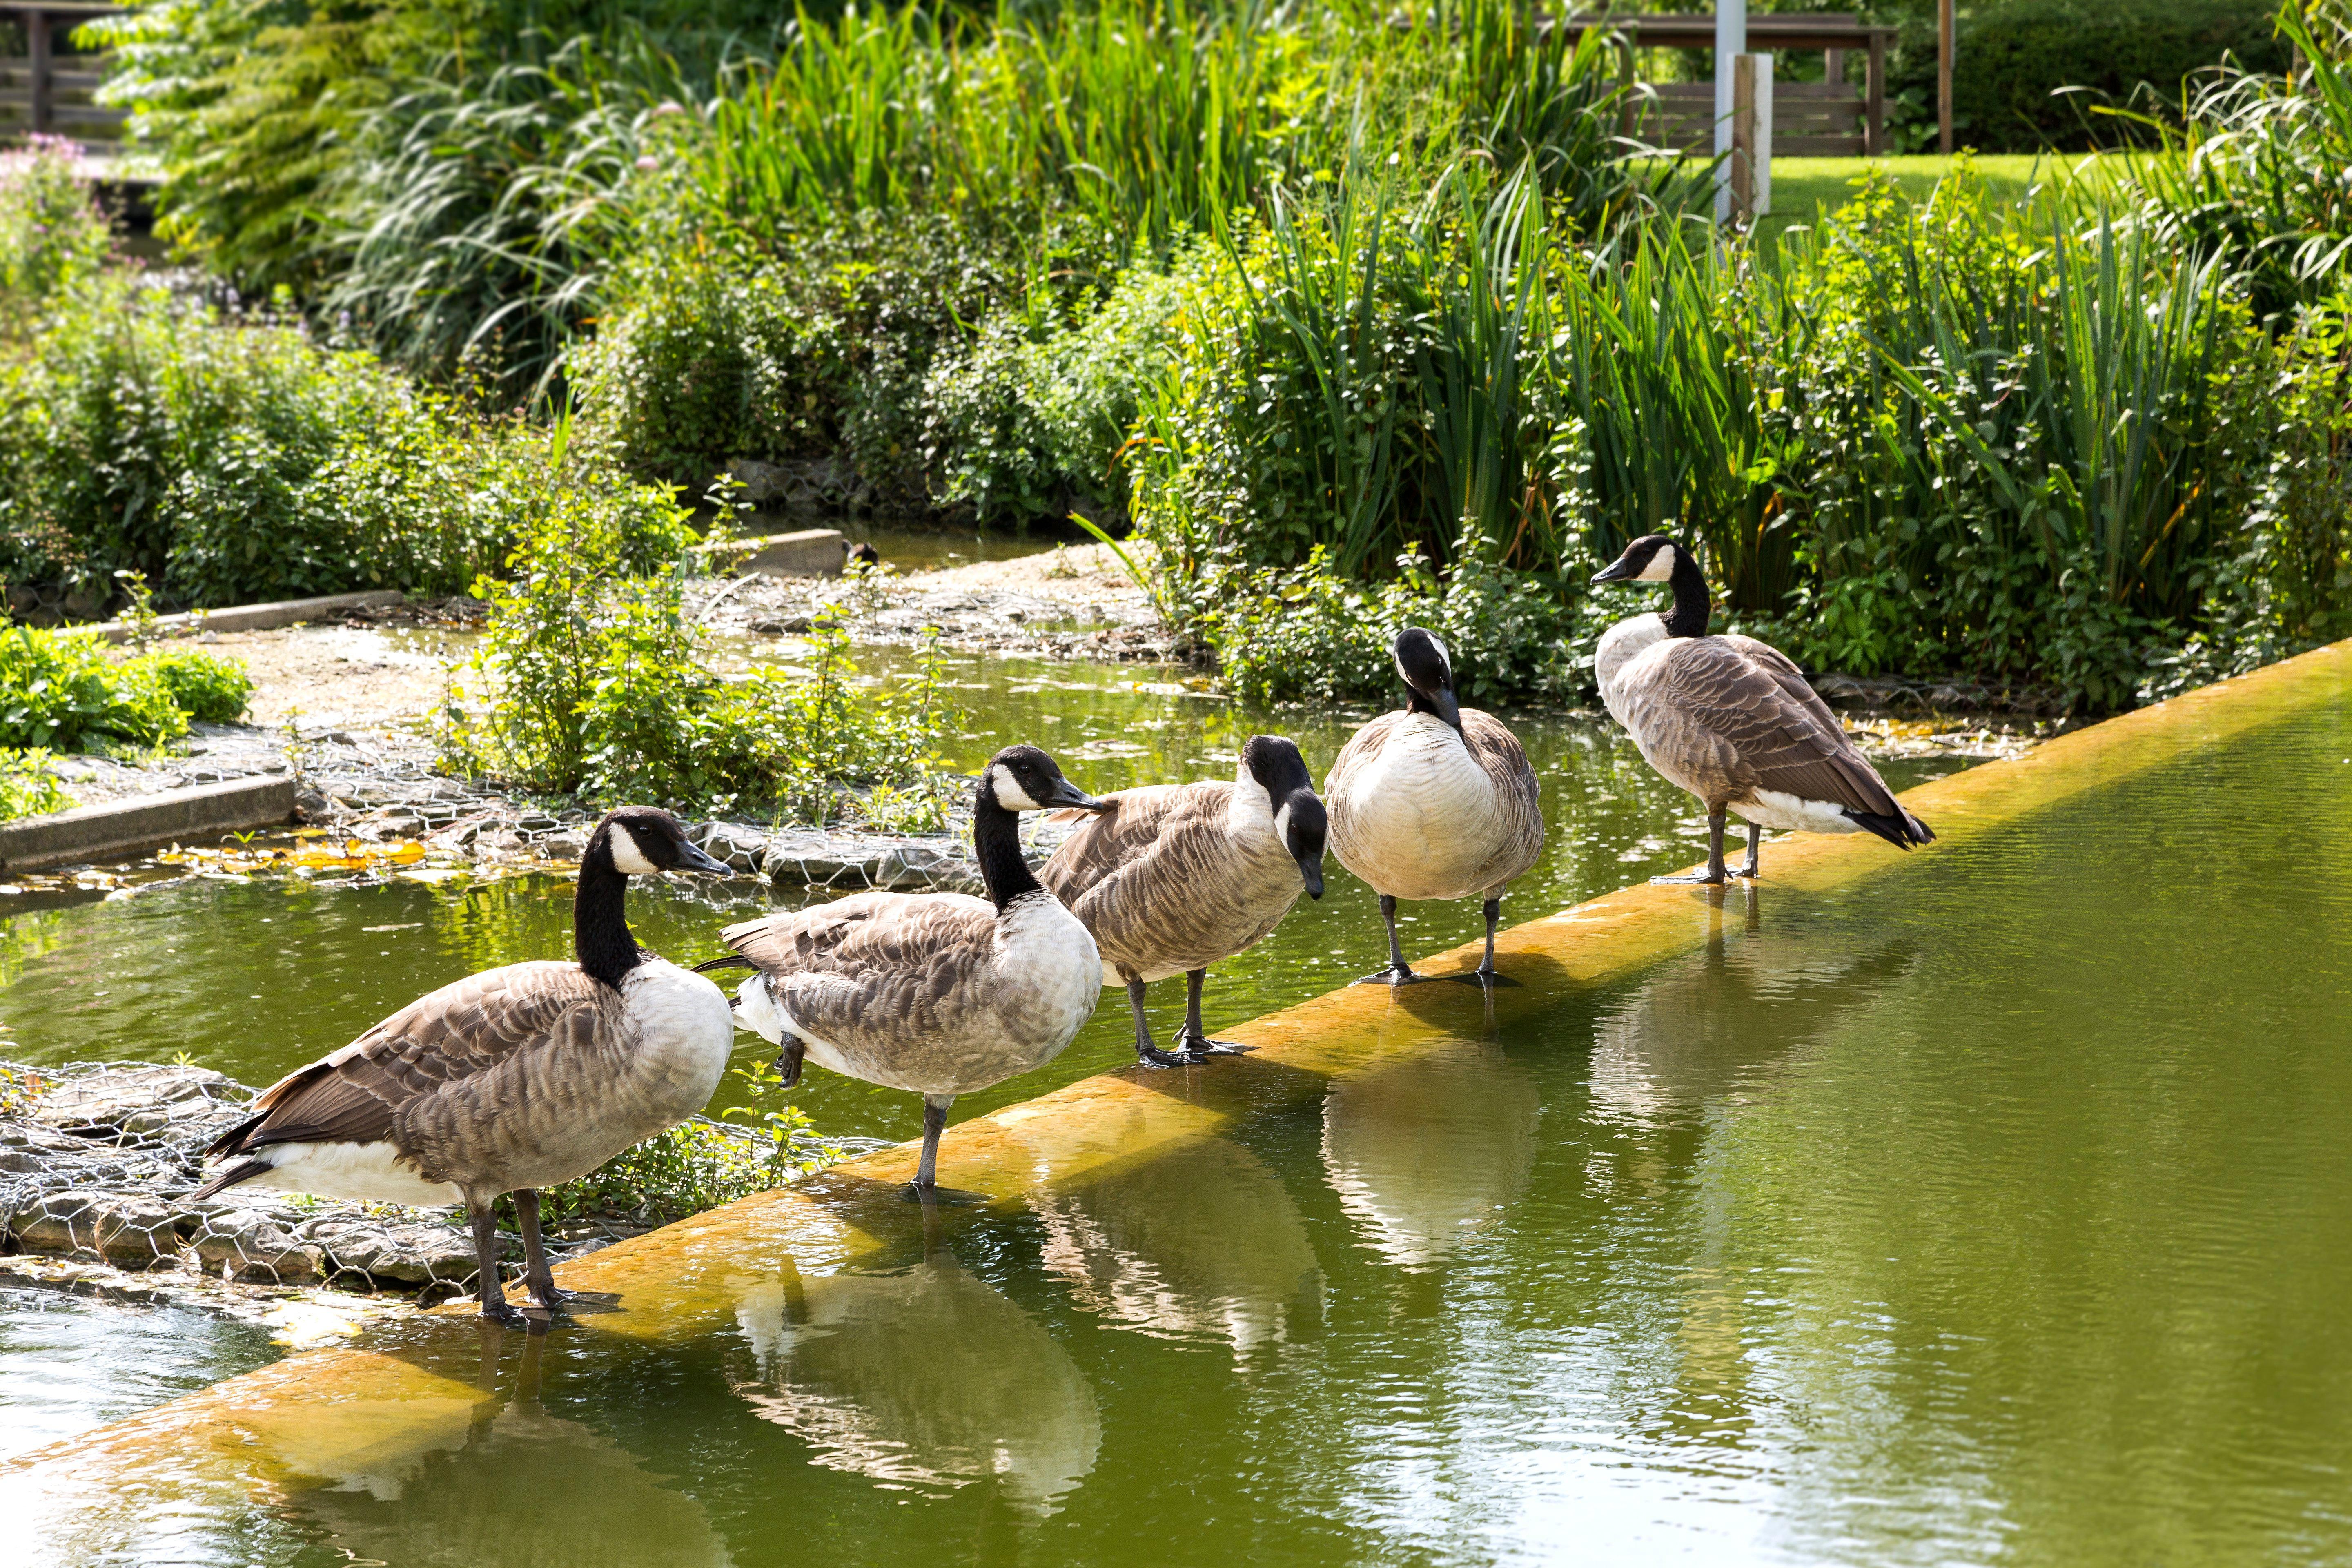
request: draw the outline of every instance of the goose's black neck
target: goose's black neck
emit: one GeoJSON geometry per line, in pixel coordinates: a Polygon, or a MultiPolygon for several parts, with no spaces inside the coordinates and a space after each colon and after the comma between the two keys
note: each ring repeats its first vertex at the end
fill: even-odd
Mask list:
{"type": "Polygon", "coordinates": [[[624,909],[627,879],[615,868],[609,841],[609,827],[598,830],[583,856],[575,891],[574,928],[575,955],[582,969],[593,978],[615,987],[644,958],[626,923],[624,909]]]}
{"type": "Polygon", "coordinates": [[[975,792],[973,837],[976,857],[989,897],[1000,911],[1022,895],[1042,889],[1024,857],[1018,838],[1017,814],[1000,805],[989,784],[989,775],[985,773],[975,792]]]}
{"type": "Polygon", "coordinates": [[[1696,560],[1686,552],[1676,547],[1669,580],[1674,597],[1671,610],[1662,613],[1669,637],[1701,637],[1707,634],[1710,613],[1708,592],[1704,575],[1696,560]]]}

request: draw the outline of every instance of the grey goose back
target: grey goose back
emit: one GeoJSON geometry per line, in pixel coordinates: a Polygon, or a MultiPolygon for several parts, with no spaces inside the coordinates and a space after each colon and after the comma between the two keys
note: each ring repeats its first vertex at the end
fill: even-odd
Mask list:
{"type": "Polygon", "coordinates": [[[637,946],[624,916],[627,879],[677,869],[726,875],[730,868],[689,842],[668,813],[640,806],[610,812],[593,829],[583,855],[574,896],[574,962],[527,962],[477,973],[416,1000],[340,1049],[287,1076],[257,1097],[255,1115],[221,1135],[205,1154],[226,1163],[190,1195],[202,1200],[239,1184],[358,1201],[467,1207],[478,1253],[481,1314],[506,1323],[520,1321],[500,1289],[492,1203],[512,1192],[526,1248],[525,1286],[537,1309],[553,1312],[572,1298],[556,1289],[540,1235],[538,1189],[584,1175],[625,1151],[702,1110],[715,1092],[734,1044],[727,1000],[715,984],[637,946]]]}
{"type": "Polygon", "coordinates": [[[1424,628],[1407,626],[1392,639],[1392,657],[1408,691],[1406,707],[1369,721],[1349,740],[1326,778],[1331,847],[1345,867],[1376,890],[1388,937],[1390,963],[1364,981],[1402,984],[1418,980],[1401,952],[1394,919],[1398,901],[1483,898],[1486,947],[1482,963],[1463,980],[1495,981],[1495,935],[1502,894],[1508,884],[1535,863],[1546,837],[1536,775],[1517,740],[1499,719],[1458,706],[1449,653],[1441,640],[1424,628]]]}
{"type": "Polygon", "coordinates": [[[1719,883],[1725,880],[1724,839],[1727,811],[1748,823],[1747,861],[1736,875],[1758,877],[1761,828],[1843,834],[1866,830],[1906,850],[1934,840],[1933,832],[1901,805],[1792,661],[1769,644],[1738,634],[1708,636],[1709,601],[1704,575],[1692,555],[1664,534],[1640,537],[1591,581],[1669,584],[1674,596],[1669,611],[1629,616],[1604,632],[1596,649],[1595,673],[1605,704],[1656,772],[1700,799],[1709,814],[1710,847],[1706,870],[1652,881],[1719,883]]]}
{"type": "Polygon", "coordinates": [[[1105,797],[1105,809],[1065,841],[1039,873],[1044,885],[1076,914],[1101,952],[1101,985],[1126,989],[1133,1016],[1139,1060],[1151,1067],[1176,1067],[1241,1048],[1207,1038],[1201,1014],[1202,988],[1207,966],[1243,952],[1267,935],[1304,893],[1320,899],[1327,817],[1298,748],[1287,739],[1259,734],[1244,742],[1234,780],[1141,787],[1105,797]],[[1148,984],[1180,973],[1187,976],[1187,1016],[1170,1053],[1153,1046],[1143,1006],[1148,984]]]}
{"type": "Polygon", "coordinates": [[[737,992],[738,1023],[779,1047],[777,1067],[787,1086],[797,1082],[804,1059],[858,1080],[920,1094],[926,1107],[915,1196],[935,1193],[938,1142],[952,1100],[1040,1066],[1060,1054],[1092,1013],[1099,996],[1101,967],[1096,942],[1077,919],[1039,884],[1022,856],[1016,814],[1067,806],[1093,811],[1106,808],[1069,783],[1047,753],[1024,744],[998,752],[980,775],[974,790],[973,843],[988,896],[870,892],[730,926],[720,936],[733,953],[699,968],[752,967],[737,992]]]}

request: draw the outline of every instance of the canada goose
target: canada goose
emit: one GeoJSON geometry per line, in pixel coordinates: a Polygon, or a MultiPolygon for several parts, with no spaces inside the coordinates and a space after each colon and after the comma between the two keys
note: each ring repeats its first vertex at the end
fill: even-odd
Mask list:
{"type": "Polygon", "coordinates": [[[387,1018],[350,1044],[278,1080],[254,1102],[257,1113],[223,1134],[205,1151],[210,1160],[233,1160],[189,1195],[198,1201],[240,1184],[359,1201],[467,1205],[478,1254],[481,1315],[504,1323],[521,1321],[501,1293],[492,1205],[499,1194],[512,1193],[526,1247],[525,1286],[538,1308],[552,1311],[571,1298],[555,1288],[540,1234],[538,1188],[578,1177],[702,1110],[717,1089],[734,1040],[725,994],[714,984],[638,947],[624,917],[627,878],[678,869],[729,875],[729,868],[690,843],[667,812],[628,806],[606,815],[589,837],[574,895],[575,963],[530,962],[483,971],[433,992],[387,1018]]]}
{"type": "Polygon", "coordinates": [[[1537,776],[1508,727],[1483,711],[1458,708],[1448,652],[1441,640],[1425,629],[1409,626],[1395,635],[1391,656],[1408,688],[1407,706],[1364,724],[1345,747],[1326,778],[1332,849],[1344,866],[1376,890],[1388,935],[1391,963],[1364,980],[1401,984],[1419,980],[1401,953],[1394,918],[1398,900],[1449,900],[1483,895],[1486,932],[1484,962],[1466,980],[1492,981],[1498,903],[1507,885],[1534,864],[1545,839],[1537,776]]]}
{"type": "Polygon", "coordinates": [[[1709,814],[1710,850],[1706,871],[1651,879],[1654,883],[1722,883],[1726,878],[1723,847],[1727,809],[1748,821],[1748,858],[1737,876],[1757,879],[1761,828],[1830,833],[1873,832],[1903,850],[1935,840],[1932,830],[1903,808],[1791,660],[1766,643],[1738,634],[1708,636],[1709,601],[1704,576],[1695,559],[1665,535],[1653,533],[1633,541],[1617,561],[1591,579],[1595,584],[1625,581],[1672,584],[1672,610],[1628,617],[1604,632],[1596,649],[1595,673],[1605,704],[1657,773],[1700,799],[1709,814]]]}
{"type": "Polygon", "coordinates": [[[922,1094],[927,1110],[915,1195],[934,1193],[937,1146],[952,1100],[1045,1064],[1063,1051],[1096,1007],[1102,971],[1097,944],[1081,921],[1041,887],[1022,856],[1015,814],[1066,806],[1098,812],[1108,807],[1071,785],[1049,755],[1034,747],[1016,744],[992,757],[974,787],[973,840],[988,896],[871,892],[728,927],[720,938],[734,952],[698,968],[752,967],[738,992],[736,1019],[780,1048],[776,1068],[787,1087],[798,1081],[803,1057],[846,1077],[922,1094]]]}
{"type": "Polygon", "coordinates": [[[1133,1014],[1138,1058],[1162,1068],[1196,1062],[1208,1054],[1245,1049],[1207,1038],[1200,1012],[1206,966],[1247,950],[1271,931],[1304,892],[1321,897],[1327,820],[1298,748],[1287,739],[1259,734],[1244,742],[1234,780],[1138,788],[1106,797],[1106,810],[1073,833],[1043,867],[1040,879],[1087,925],[1102,953],[1101,984],[1126,988],[1133,1014]],[[1148,984],[1181,973],[1188,977],[1187,1016],[1171,1054],[1153,1046],[1143,1005],[1148,984]]]}

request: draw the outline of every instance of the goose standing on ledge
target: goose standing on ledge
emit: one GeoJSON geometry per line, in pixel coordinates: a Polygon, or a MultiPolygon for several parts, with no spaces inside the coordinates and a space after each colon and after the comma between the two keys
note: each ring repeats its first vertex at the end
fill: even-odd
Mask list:
{"type": "Polygon", "coordinates": [[[1138,788],[1106,797],[1107,809],[1075,832],[1043,867],[1041,880],[1091,931],[1102,954],[1101,985],[1125,987],[1133,1014],[1139,1060],[1163,1068],[1198,1062],[1206,1055],[1246,1050],[1206,1037],[1200,1009],[1207,965],[1238,954],[1267,935],[1305,893],[1320,899],[1328,819],[1298,748],[1287,739],[1257,734],[1244,743],[1234,780],[1138,788]],[[1181,973],[1188,976],[1187,1014],[1171,1054],[1153,1046],[1143,1005],[1149,983],[1181,973]]]}
{"type": "Polygon", "coordinates": [[[1500,898],[1507,884],[1535,864],[1545,837],[1537,778],[1518,742],[1504,723],[1483,711],[1458,708],[1448,650],[1425,628],[1407,626],[1392,641],[1392,658],[1408,689],[1407,706],[1364,724],[1343,750],[1326,779],[1332,849],[1344,866],[1376,890],[1388,937],[1391,963],[1363,981],[1403,984],[1419,980],[1401,953],[1394,916],[1399,900],[1449,900],[1482,895],[1486,932],[1484,962],[1464,980],[1495,981],[1494,952],[1500,898]]]}
{"type": "Polygon", "coordinates": [[[1636,615],[1612,626],[1598,642],[1595,669],[1605,704],[1657,773],[1698,798],[1709,812],[1710,850],[1706,871],[1651,879],[1659,884],[1725,881],[1724,840],[1727,810],[1748,823],[1747,862],[1735,875],[1758,878],[1761,828],[1830,833],[1869,831],[1906,851],[1936,836],[1901,805],[1792,661],[1765,642],[1736,634],[1708,636],[1709,599],[1703,574],[1692,555],[1665,535],[1651,534],[1633,541],[1618,560],[1591,580],[1671,584],[1674,603],[1669,612],[1636,615]]]}
{"type": "Polygon", "coordinates": [[[627,878],[678,869],[724,875],[730,869],[690,843],[667,812],[626,806],[599,822],[583,853],[575,895],[575,963],[529,962],[480,972],[420,998],[341,1049],[285,1077],[256,1100],[257,1113],[207,1147],[208,1159],[232,1161],[189,1195],[199,1201],[239,1184],[358,1201],[467,1207],[478,1253],[481,1315],[511,1325],[522,1317],[501,1292],[492,1205],[499,1194],[512,1193],[526,1248],[525,1285],[537,1308],[552,1312],[573,1298],[555,1287],[540,1233],[538,1188],[583,1176],[623,1152],[702,1110],[715,1092],[734,1043],[728,1003],[718,986],[638,947],[624,918],[627,878]]]}
{"type": "Polygon", "coordinates": [[[870,892],[728,927],[720,938],[734,952],[698,969],[753,968],[737,993],[739,1024],[779,1047],[777,1068],[787,1088],[798,1081],[804,1058],[848,1078],[921,1094],[925,1103],[923,1143],[913,1195],[934,1194],[938,1144],[952,1100],[1040,1066],[1060,1054],[1097,1007],[1102,963],[1095,941],[1079,920],[1042,887],[1023,858],[1016,814],[1067,806],[1099,812],[1108,807],[1073,786],[1044,751],[1020,744],[997,752],[978,778],[974,796],[973,842],[988,896],[870,892]]]}

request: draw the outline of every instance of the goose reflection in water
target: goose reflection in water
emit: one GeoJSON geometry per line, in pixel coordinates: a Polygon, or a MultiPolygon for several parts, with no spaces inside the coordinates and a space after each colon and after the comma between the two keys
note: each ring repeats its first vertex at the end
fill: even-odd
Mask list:
{"type": "Polygon", "coordinates": [[[738,1297],[737,1318],[757,1370],[735,1382],[735,1391],[759,1416],[788,1429],[814,1447],[811,1462],[891,1484],[950,1489],[988,1481],[1022,1510],[1045,1515],[1094,1468],[1102,1434],[1092,1388],[1061,1346],[1023,1309],[941,1252],[908,1269],[887,1273],[847,1273],[751,1285],[738,1297]]]}
{"type": "MultiPolygon", "coordinates": [[[[329,1537],[337,1552],[349,1560],[426,1568],[512,1564],[519,1568],[731,1568],[732,1556],[697,1500],[666,1486],[630,1452],[588,1426],[548,1413],[537,1397],[542,1333],[527,1336],[516,1395],[487,1421],[417,1440],[427,1446],[373,1457],[363,1470],[341,1473],[334,1488],[299,1495],[289,1511],[329,1537]]],[[[485,1344],[485,1385],[494,1385],[497,1345],[485,1344]]]]}
{"type": "Polygon", "coordinates": [[[1803,938],[1762,932],[1759,912],[1760,894],[1748,895],[1744,933],[1727,941],[1718,912],[1703,952],[1664,967],[1597,1024],[1591,1072],[1591,1113],[1601,1120],[1643,1125],[1661,1123],[1721,1095],[1752,1086],[1779,1068],[1803,1044],[1835,1026],[1842,1014],[1872,1000],[1910,968],[1915,957],[1908,942],[1885,940],[1863,948],[1824,937],[1803,938]]]}
{"type": "Polygon", "coordinates": [[[1077,1303],[1118,1325],[1159,1337],[1225,1340],[1239,1357],[1312,1331],[1322,1320],[1323,1277],[1297,1207],[1278,1180],[1247,1151],[1223,1139],[1208,1138],[1102,1178],[1030,1194],[1031,1206],[1045,1227],[1044,1264],[1070,1282],[1077,1303]]]}
{"type": "Polygon", "coordinates": [[[1322,1152],[1328,1182],[1358,1226],[1363,1244],[1397,1266],[1412,1269],[1434,1264],[1497,1218],[1501,1210],[1523,1193],[1531,1176],[1540,1099],[1535,1080],[1490,1043],[1458,1038],[1417,1055],[1371,1064],[1334,1079],[1325,1100],[1322,1152]]]}

